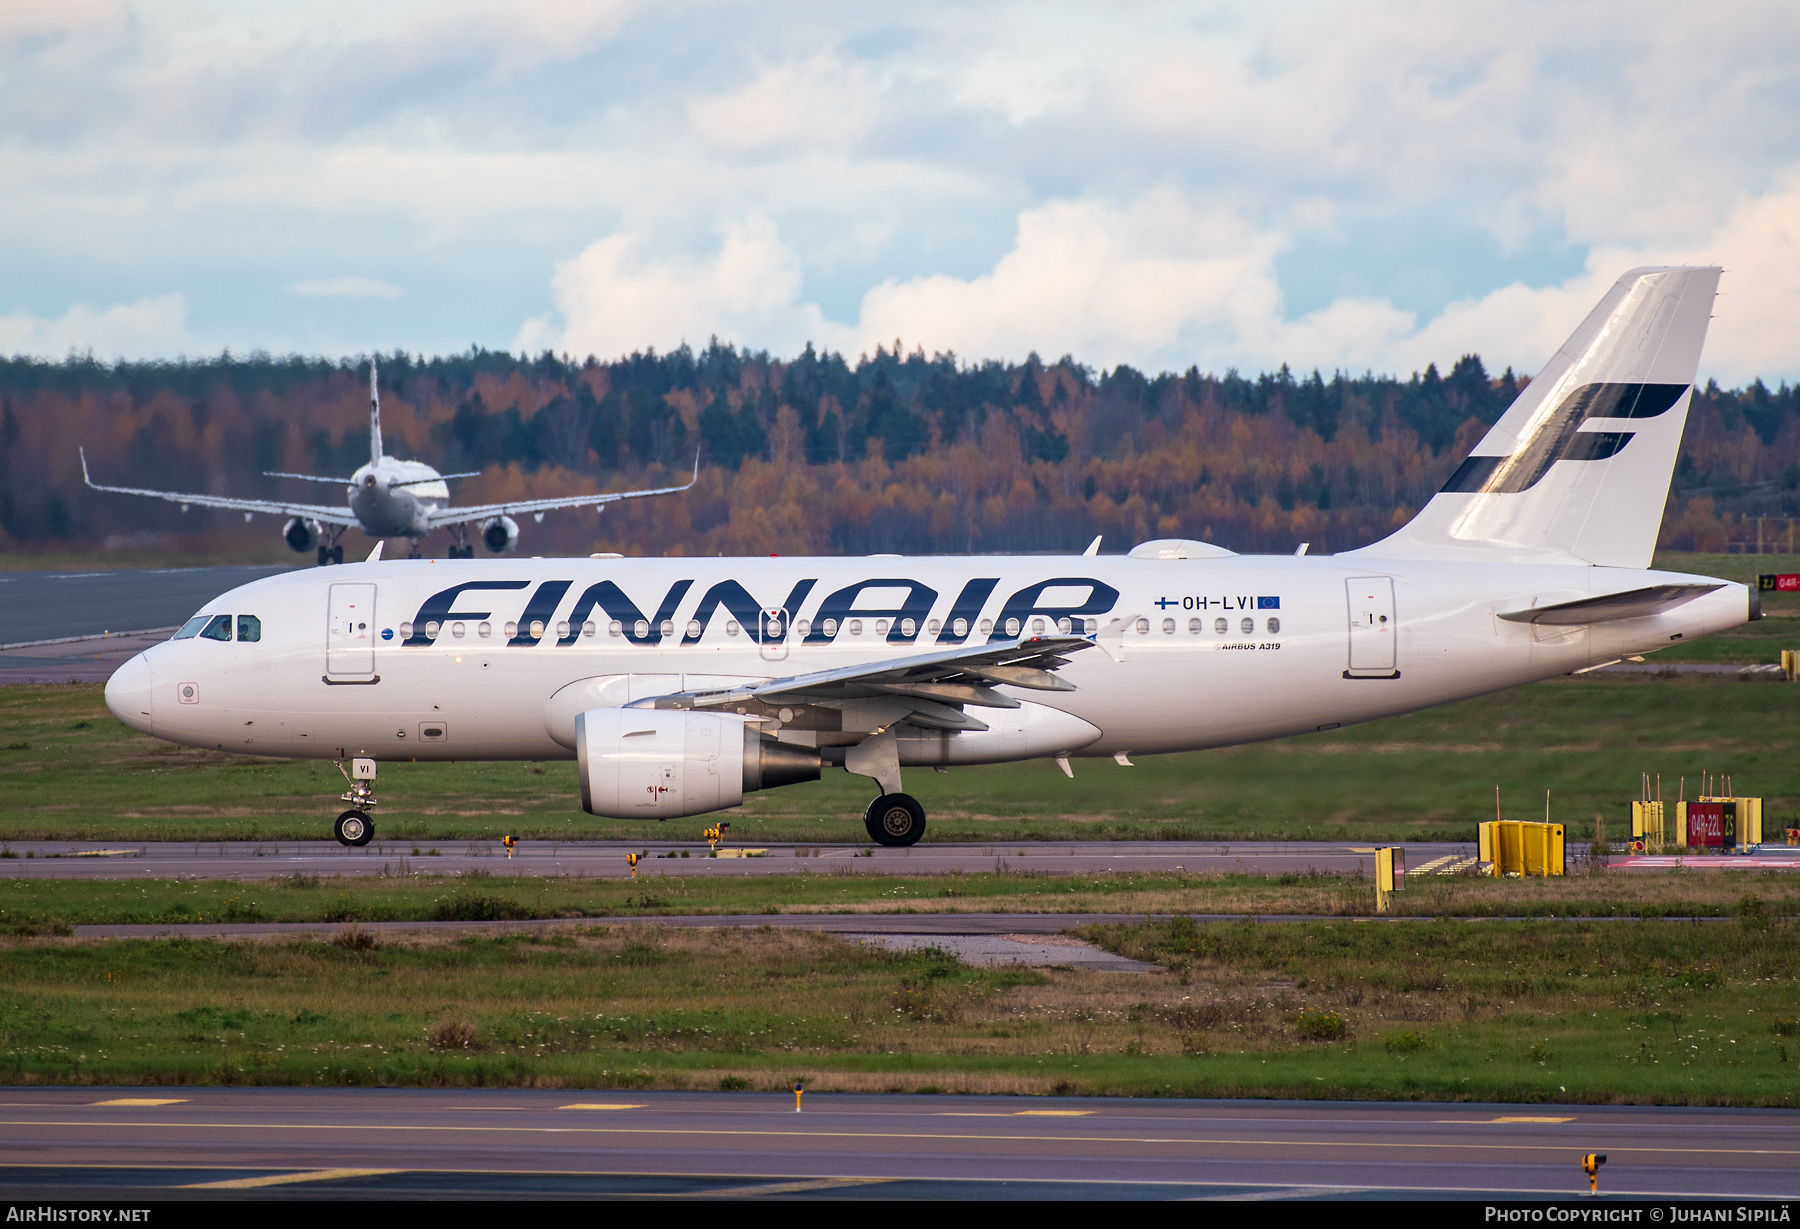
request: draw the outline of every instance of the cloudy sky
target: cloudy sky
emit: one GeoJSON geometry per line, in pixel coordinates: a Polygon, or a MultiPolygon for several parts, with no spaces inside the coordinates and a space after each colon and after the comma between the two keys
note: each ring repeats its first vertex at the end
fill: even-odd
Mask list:
{"type": "Polygon", "coordinates": [[[260,349],[337,355],[396,348],[437,353],[479,346],[604,356],[718,337],[787,355],[808,341],[853,355],[884,343],[977,359],[1070,354],[1095,367],[1410,370],[1475,349],[1495,367],[1537,368],[1620,271],[1642,263],[1717,262],[1727,269],[1704,367],[1722,380],[1800,378],[1800,12],[1792,0],[1432,3],[756,4],[557,0],[293,0],[280,6],[177,0],[5,0],[0,18],[0,352],[143,357],[260,349]]]}

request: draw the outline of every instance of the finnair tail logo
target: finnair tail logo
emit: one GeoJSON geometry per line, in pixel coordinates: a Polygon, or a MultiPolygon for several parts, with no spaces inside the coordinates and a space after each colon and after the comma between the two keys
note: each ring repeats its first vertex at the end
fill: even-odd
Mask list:
{"type": "Polygon", "coordinates": [[[1641,419],[1656,417],[1668,411],[1689,388],[1684,384],[1599,383],[1581,386],[1571,392],[1510,457],[1470,456],[1441,488],[1442,493],[1520,493],[1536,485],[1557,461],[1605,460],[1618,454],[1633,439],[1635,432],[1621,431],[1580,432],[1579,427],[1590,418],[1641,419]]]}

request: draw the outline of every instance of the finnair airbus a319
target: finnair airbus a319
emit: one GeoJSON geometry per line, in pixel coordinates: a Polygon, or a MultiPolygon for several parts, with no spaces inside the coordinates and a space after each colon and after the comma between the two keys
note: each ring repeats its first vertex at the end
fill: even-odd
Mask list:
{"type": "Polygon", "coordinates": [[[1201,541],[1148,541],[1125,556],[381,561],[259,580],[213,600],[170,640],[131,659],[108,682],[107,705],[125,724],[171,742],[257,755],[323,758],[354,765],[335,835],[348,845],[368,842],[378,760],[576,759],[582,809],[601,818],[658,820],[729,809],[751,791],[818,779],[827,766],[872,778],[880,791],[863,817],[872,840],[911,845],[925,832],[926,813],[902,788],[903,769],[1049,758],[1114,757],[1219,747],[1370,721],[1644,654],[1761,617],[1756,590],[1722,579],[1649,571],[1720,270],[1707,268],[1637,268],[1620,279],[1415,519],[1383,542],[1334,556],[1241,556],[1201,541]]]}

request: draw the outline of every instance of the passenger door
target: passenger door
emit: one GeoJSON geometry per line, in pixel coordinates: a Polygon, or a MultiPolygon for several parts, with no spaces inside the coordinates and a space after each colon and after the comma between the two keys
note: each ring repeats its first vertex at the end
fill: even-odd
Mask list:
{"type": "Polygon", "coordinates": [[[1381,576],[1349,577],[1346,582],[1349,630],[1349,667],[1344,673],[1344,678],[1398,678],[1396,647],[1397,631],[1393,582],[1391,577],[1381,576]]]}
{"type": "Polygon", "coordinates": [[[374,654],[376,585],[368,583],[331,584],[329,591],[326,674],[330,680],[374,681],[374,654]]]}

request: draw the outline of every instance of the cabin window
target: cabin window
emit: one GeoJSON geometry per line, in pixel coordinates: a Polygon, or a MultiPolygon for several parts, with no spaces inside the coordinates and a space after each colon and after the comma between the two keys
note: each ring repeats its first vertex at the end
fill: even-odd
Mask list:
{"type": "Polygon", "coordinates": [[[559,639],[567,638],[569,634],[570,626],[567,621],[559,621],[556,628],[556,633],[559,639]]]}
{"type": "Polygon", "coordinates": [[[545,624],[541,621],[535,620],[530,623],[529,632],[530,638],[534,640],[541,639],[545,633],[545,624]]]}
{"type": "Polygon", "coordinates": [[[187,621],[175,634],[171,639],[178,640],[191,638],[199,634],[200,630],[208,623],[210,616],[198,615],[187,621]]]}
{"type": "Polygon", "coordinates": [[[211,618],[199,633],[201,637],[221,641],[230,641],[232,637],[232,615],[219,615],[211,618]]]}
{"type": "Polygon", "coordinates": [[[483,622],[478,625],[478,635],[482,638],[489,638],[492,634],[492,624],[487,622],[483,622]]]}
{"type": "Polygon", "coordinates": [[[582,625],[582,633],[584,637],[589,638],[595,637],[597,633],[597,626],[595,621],[589,620],[582,625]]]}
{"type": "Polygon", "coordinates": [[[1070,618],[1066,617],[1062,617],[1057,620],[1057,629],[1060,634],[1069,634],[1072,630],[1072,622],[1070,618]]]}
{"type": "Polygon", "coordinates": [[[927,630],[929,634],[935,636],[939,634],[942,626],[940,620],[932,619],[927,624],[927,630]]]}
{"type": "Polygon", "coordinates": [[[1148,618],[1141,617],[1136,620],[1135,627],[1136,632],[1141,635],[1145,635],[1149,634],[1150,628],[1148,618]]]}
{"type": "Polygon", "coordinates": [[[796,622],[794,626],[795,634],[800,637],[805,638],[810,632],[811,626],[809,621],[805,619],[801,619],[796,622]]]}
{"type": "Polygon", "coordinates": [[[863,633],[863,622],[858,619],[854,619],[849,622],[848,627],[849,633],[853,636],[861,636],[863,633]]]}
{"type": "Polygon", "coordinates": [[[1215,620],[1214,627],[1215,634],[1226,634],[1228,630],[1228,622],[1225,618],[1221,617],[1215,620]]]}
{"type": "Polygon", "coordinates": [[[883,636],[888,634],[890,624],[888,620],[884,619],[876,620],[875,629],[875,634],[883,636]]]}
{"type": "Polygon", "coordinates": [[[237,640],[241,642],[259,642],[261,637],[261,620],[255,616],[237,616],[237,640]]]}
{"type": "Polygon", "coordinates": [[[1032,633],[1035,635],[1043,635],[1046,630],[1046,624],[1044,619],[1040,618],[1036,618],[1032,620],[1032,633]]]}
{"type": "Polygon", "coordinates": [[[1099,627],[1098,619],[1089,617],[1085,619],[1085,634],[1097,634],[1099,627]]]}
{"type": "Polygon", "coordinates": [[[460,639],[464,637],[466,632],[466,624],[462,622],[457,622],[451,625],[451,633],[453,638],[460,639]]]}
{"type": "Polygon", "coordinates": [[[1241,621],[1240,628],[1241,632],[1246,635],[1253,634],[1255,629],[1255,620],[1252,618],[1245,618],[1241,621]]]}
{"type": "Polygon", "coordinates": [[[441,630],[441,623],[436,620],[427,622],[425,630],[427,638],[435,640],[438,637],[441,630]]]}
{"type": "Polygon", "coordinates": [[[618,620],[613,620],[609,622],[608,631],[610,636],[615,637],[620,637],[623,633],[623,629],[622,622],[618,620]]]}
{"type": "Polygon", "coordinates": [[[828,638],[835,638],[839,629],[839,622],[835,619],[827,618],[822,625],[824,634],[828,638]]]}
{"type": "MultiPolygon", "coordinates": [[[[509,640],[516,638],[518,631],[518,623],[509,620],[504,626],[504,635],[509,640]]],[[[428,631],[432,630],[428,628],[428,631]]]]}
{"type": "Polygon", "coordinates": [[[650,630],[650,626],[647,620],[640,619],[635,621],[633,630],[636,638],[640,640],[646,639],[649,635],[650,630]]]}
{"type": "Polygon", "coordinates": [[[969,629],[969,623],[964,619],[958,618],[952,622],[952,631],[954,636],[959,639],[967,637],[969,629]]]}
{"type": "Polygon", "coordinates": [[[1017,637],[1021,629],[1021,623],[1016,617],[1006,620],[1004,627],[1004,634],[1008,637],[1017,637]]]}
{"type": "Polygon", "coordinates": [[[979,622],[979,633],[984,636],[992,634],[994,625],[992,620],[984,619],[979,622]]]}
{"type": "Polygon", "coordinates": [[[901,621],[900,628],[902,636],[907,638],[911,638],[915,636],[917,629],[917,625],[915,620],[909,618],[901,621]]]}
{"type": "Polygon", "coordinates": [[[1171,635],[1175,633],[1176,629],[1176,624],[1174,618],[1166,618],[1162,620],[1162,630],[1164,635],[1171,635]]]}
{"type": "Polygon", "coordinates": [[[1281,622],[1279,618],[1272,617],[1267,620],[1266,628],[1270,634],[1279,634],[1281,627],[1281,622]]]}
{"type": "Polygon", "coordinates": [[[686,634],[689,639],[697,639],[701,637],[703,629],[701,623],[697,620],[689,620],[687,624],[687,630],[686,634]]]}
{"type": "Polygon", "coordinates": [[[1188,629],[1190,634],[1200,634],[1202,630],[1202,621],[1196,617],[1189,620],[1188,629]]]}
{"type": "Polygon", "coordinates": [[[726,631],[728,636],[735,636],[739,634],[740,630],[739,624],[734,620],[727,622],[726,631]]]}
{"type": "Polygon", "coordinates": [[[665,620],[661,622],[659,630],[660,634],[663,638],[671,638],[674,634],[675,626],[672,620],[665,620]]]}

